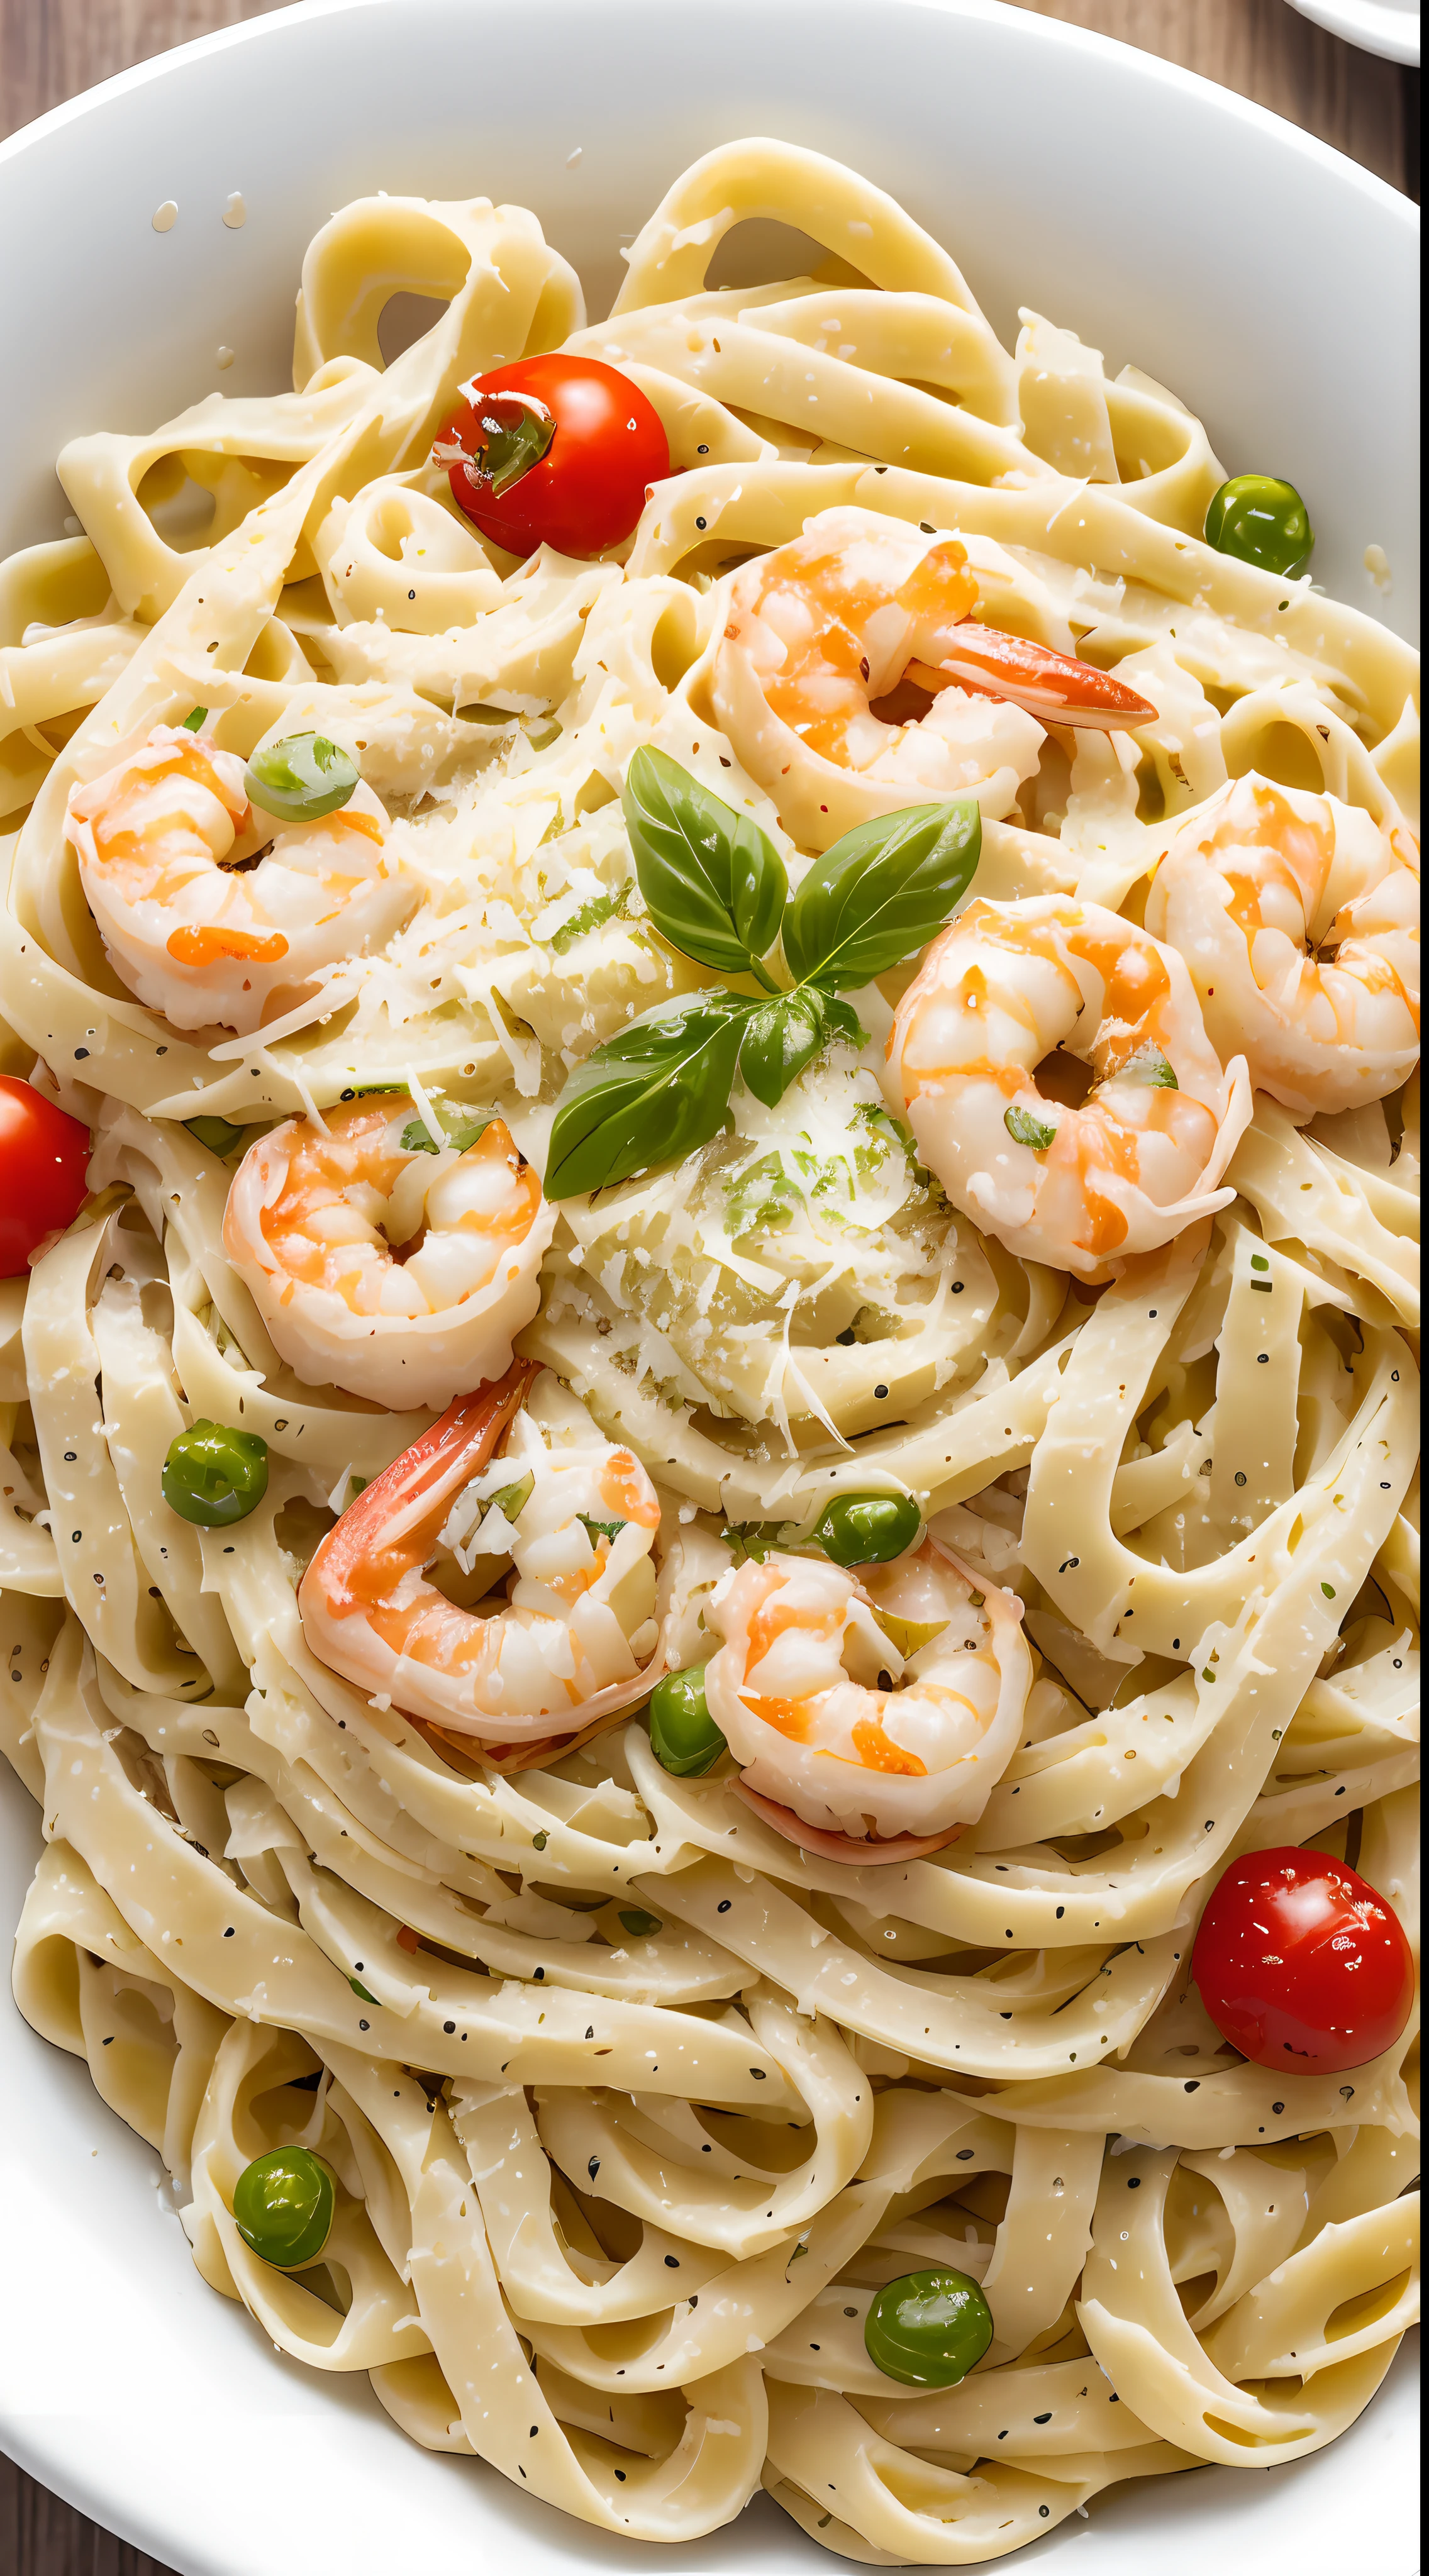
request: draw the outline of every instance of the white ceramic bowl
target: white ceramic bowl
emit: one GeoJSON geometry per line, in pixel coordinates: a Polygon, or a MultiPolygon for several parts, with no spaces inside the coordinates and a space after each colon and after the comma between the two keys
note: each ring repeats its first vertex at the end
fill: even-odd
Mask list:
{"type": "Polygon", "coordinates": [[[1419,0],[1291,0],[1299,13],[1358,47],[1395,62],[1418,67],[1421,49],[1421,15],[1419,0]]]}
{"type": "MultiPolygon", "coordinates": [[[[303,245],[331,210],[358,193],[487,194],[532,205],[601,310],[619,278],[617,251],[686,162],[718,141],[761,129],[826,149],[863,168],[951,246],[1004,335],[1027,302],[1164,380],[1205,416],[1226,467],[1285,472],[1310,498],[1323,583],[1412,633],[1416,612],[1415,215],[1391,190],[1298,131],[1162,62],[988,0],[543,0],[539,11],[460,0],[307,0],[126,73],[0,147],[0,239],[7,244],[0,349],[10,399],[0,429],[0,550],[60,534],[66,505],[51,466],[64,438],[100,426],[144,428],[209,392],[271,391],[288,381],[292,303],[303,245]],[[1381,604],[1363,567],[1367,544],[1385,548],[1395,588],[1381,604]],[[241,231],[220,220],[235,189],[249,208],[241,231]],[[172,197],[179,220],[156,235],[152,212],[172,197]]],[[[581,2567],[792,2570],[830,2564],[762,2497],[737,2528],[668,2554],[613,2540],[520,2497],[492,2470],[415,2450],[357,2381],[313,2375],[273,2352],[247,2315],[207,2290],[157,2189],[158,2160],[100,2105],[83,2067],[33,2038],[4,1993],[0,2010],[0,2442],[37,2477],[186,2576],[388,2576],[411,2559],[469,2565],[473,2551],[516,2550],[532,2576],[581,2567]]],[[[1374,2407],[1333,2449],[1264,2475],[1216,2469],[1111,2495],[1029,2552],[1040,2563],[1068,2547],[1105,2576],[1200,2576],[1213,2561],[1320,2569],[1352,2563],[1372,2530],[1377,2576],[1408,2576],[1415,2559],[1412,2375],[1404,2353],[1374,2407]]],[[[36,1812],[0,1764],[0,1921],[13,1925],[39,1844],[36,1812]]]]}

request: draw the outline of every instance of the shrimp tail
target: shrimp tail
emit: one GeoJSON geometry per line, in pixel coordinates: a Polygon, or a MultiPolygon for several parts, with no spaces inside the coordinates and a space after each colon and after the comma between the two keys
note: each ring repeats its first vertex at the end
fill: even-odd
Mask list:
{"type": "Polygon", "coordinates": [[[435,1535],[453,1494],[488,1464],[539,1371],[536,1363],[517,1359],[502,1378],[456,1399],[442,1416],[363,1490],[319,1545],[303,1577],[297,1598],[309,1644],[321,1659],[342,1672],[340,1622],[369,1607],[375,1570],[391,1555],[395,1581],[399,1540],[403,1562],[418,1543],[418,1523],[430,1522],[435,1535]]]}
{"type": "Polygon", "coordinates": [[[1101,669],[1027,638],[969,621],[957,626],[954,643],[936,666],[911,659],[904,675],[932,694],[952,686],[1016,705],[1040,721],[1109,732],[1156,722],[1158,711],[1154,705],[1101,669]]]}

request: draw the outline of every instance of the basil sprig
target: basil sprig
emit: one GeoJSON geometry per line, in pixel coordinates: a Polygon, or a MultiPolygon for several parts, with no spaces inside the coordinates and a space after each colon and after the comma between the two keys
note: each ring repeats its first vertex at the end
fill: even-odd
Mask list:
{"type": "Polygon", "coordinates": [[[952,914],[973,877],[980,851],[981,819],[975,799],[964,798],[879,817],[846,835],[809,869],[791,901],[783,862],[762,827],[718,798],[665,753],[642,747],[629,764],[623,809],[642,896],[654,927],[681,952],[724,975],[746,974],[764,988],[764,997],[708,993],[641,1017],[574,1069],[557,1105],[544,1187],[553,1201],[610,1185],[658,1162],[682,1158],[709,1141],[723,1123],[736,1073],[769,1108],[834,1037],[862,1047],[867,1037],[839,990],[862,985],[919,951],[952,914]],[[779,941],[795,987],[782,990],[767,962],[779,941]]]}

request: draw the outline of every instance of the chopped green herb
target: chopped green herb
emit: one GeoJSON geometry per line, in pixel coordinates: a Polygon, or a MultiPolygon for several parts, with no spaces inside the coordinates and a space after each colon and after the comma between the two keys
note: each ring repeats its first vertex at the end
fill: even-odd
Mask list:
{"type": "Polygon", "coordinates": [[[529,1473],[487,1498],[482,1517],[483,1523],[490,1514],[499,1511],[509,1524],[514,1526],[534,1490],[534,1472],[529,1473]]]}
{"type": "Polygon", "coordinates": [[[1004,1112],[1004,1126],[1013,1140],[1038,1153],[1047,1151],[1055,1141],[1057,1131],[1055,1125],[1040,1120],[1033,1114],[1015,1105],[1004,1112]]]}
{"type": "Polygon", "coordinates": [[[623,1519],[601,1519],[579,1512],[576,1517],[586,1529],[593,1549],[597,1547],[599,1539],[603,1537],[613,1543],[619,1533],[627,1524],[623,1519]]]}
{"type": "Polygon", "coordinates": [[[631,889],[626,885],[611,893],[604,893],[591,899],[553,933],[549,943],[553,954],[563,955],[580,940],[608,920],[626,917],[631,889]]]}
{"type": "MultiPolygon", "coordinates": [[[[478,1141],[492,1122],[491,1113],[465,1113],[438,1105],[434,1112],[444,1132],[447,1145],[462,1154],[478,1141]]],[[[436,1154],[439,1149],[425,1122],[418,1117],[403,1128],[401,1144],[404,1151],[436,1154]]]]}
{"type": "Polygon", "coordinates": [[[182,722],[181,729],[197,733],[207,719],[209,711],[206,707],[196,706],[182,722]]]}
{"type": "Polygon", "coordinates": [[[1148,1044],[1137,1050],[1117,1072],[1107,1078],[1147,1087],[1179,1090],[1178,1078],[1168,1058],[1153,1044],[1148,1044]]]}
{"type": "Polygon", "coordinates": [[[207,1150],[226,1158],[243,1139],[244,1129],[218,1116],[204,1116],[184,1122],[188,1132],[207,1150]]]}

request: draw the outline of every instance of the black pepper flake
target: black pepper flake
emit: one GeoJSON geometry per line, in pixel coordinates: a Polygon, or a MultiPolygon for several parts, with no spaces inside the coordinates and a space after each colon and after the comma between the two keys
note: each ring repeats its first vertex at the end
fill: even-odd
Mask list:
{"type": "Polygon", "coordinates": [[[1141,2177],[1137,2176],[1132,2176],[1128,2178],[1128,2189],[1140,2188],[1141,2184],[1141,2177]]]}
{"type": "Polygon", "coordinates": [[[1183,2088],[1187,2094],[1194,2092],[1199,2087],[1199,2079],[1191,2079],[1186,2081],[1183,2088]]]}
{"type": "Polygon", "coordinates": [[[360,2019],[359,2024],[359,2029],[364,2032],[370,2030],[370,2023],[365,2019],[360,2019]]]}
{"type": "Polygon", "coordinates": [[[664,2259],[666,2268],[680,2268],[679,2259],[671,2255],[667,2255],[664,2259]]]}
{"type": "Polygon", "coordinates": [[[588,2163],[588,2175],[590,2179],[594,2180],[600,2168],[600,2158],[592,2155],[588,2163]]]}
{"type": "Polygon", "coordinates": [[[701,516],[696,516],[695,525],[697,529],[704,531],[707,526],[707,522],[705,518],[701,516]]]}
{"type": "Polygon", "coordinates": [[[593,2026],[588,2026],[585,2033],[585,2038],[590,2041],[594,2036],[594,2031],[593,2026]]]}
{"type": "Polygon", "coordinates": [[[1283,2114],[1285,2107],[1284,2102],[1273,2102],[1272,2107],[1273,2115],[1279,2116],[1283,2114]]]}
{"type": "Polygon", "coordinates": [[[543,1966],[537,1966],[533,1973],[533,1982],[544,1982],[546,1972],[543,1966]]]}
{"type": "Polygon", "coordinates": [[[74,1055],[76,1060],[84,1060],[89,1056],[90,1050],[86,1047],[81,1047],[74,1050],[74,1055]]]}
{"type": "Polygon", "coordinates": [[[235,1927],[226,1927],[223,1937],[230,1938],[235,1936],[235,1927]]]}
{"type": "Polygon", "coordinates": [[[454,2021],[450,2020],[444,2022],[443,2027],[445,2033],[452,2036],[455,2032],[456,2026],[454,2021]]]}
{"type": "Polygon", "coordinates": [[[717,1907],[717,1913],[723,1914],[731,1909],[732,1900],[720,1900],[717,1907]]]}
{"type": "Polygon", "coordinates": [[[1034,2416],[1033,2420],[1035,2424],[1042,2425],[1051,2421],[1051,2415],[1050,2411],[1034,2416]]]}
{"type": "Polygon", "coordinates": [[[887,1399],[889,1392],[888,1386],[884,1384],[875,1385],[874,1393],[876,1399],[881,1400],[887,1399]]]}
{"type": "Polygon", "coordinates": [[[752,2077],[756,2080],[762,2081],[767,2079],[765,2071],[759,2068],[751,2067],[750,2072],[752,2077]]]}

